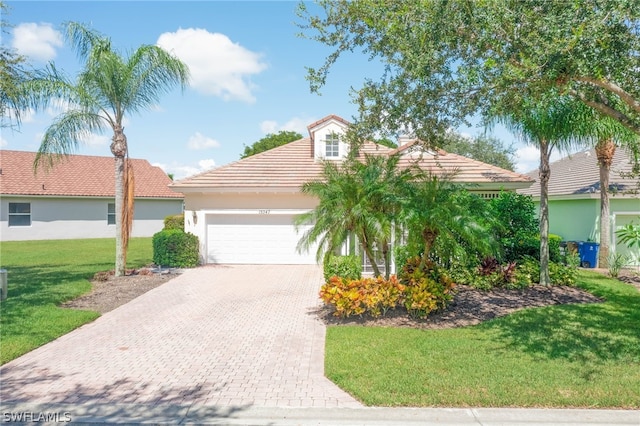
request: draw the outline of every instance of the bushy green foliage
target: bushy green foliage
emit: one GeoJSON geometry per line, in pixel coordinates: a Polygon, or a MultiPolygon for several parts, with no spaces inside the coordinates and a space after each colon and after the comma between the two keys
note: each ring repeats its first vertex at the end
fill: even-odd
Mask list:
{"type": "Polygon", "coordinates": [[[153,251],[153,262],[157,265],[163,266],[187,268],[188,267],[194,267],[198,265],[199,244],[198,239],[195,235],[179,230],[174,229],[170,230],[164,230],[157,233],[152,237],[153,251]]]}
{"type": "Polygon", "coordinates": [[[336,276],[345,279],[356,280],[362,277],[362,263],[359,257],[355,255],[340,256],[338,255],[329,255],[326,259],[323,266],[325,282],[330,280],[330,278],[336,276]]]}
{"type": "Polygon", "coordinates": [[[184,214],[179,214],[177,215],[172,215],[165,217],[164,222],[164,226],[163,230],[177,230],[184,231],[184,214]]]}
{"type": "Polygon", "coordinates": [[[240,158],[243,159],[256,154],[269,150],[302,138],[303,136],[297,132],[293,131],[284,131],[284,130],[274,134],[270,133],[258,141],[249,146],[245,146],[244,151],[240,158]]]}
{"type": "Polygon", "coordinates": [[[388,310],[396,308],[404,300],[403,293],[405,287],[392,275],[388,281],[381,277],[375,278],[345,279],[334,275],[321,287],[320,296],[325,304],[333,305],[335,309],[334,315],[340,317],[368,314],[375,317],[386,314],[388,310]]]}
{"type": "Polygon", "coordinates": [[[526,256],[539,256],[539,227],[534,203],[531,196],[527,196],[513,192],[503,191],[499,196],[490,201],[490,207],[493,216],[496,220],[494,232],[503,246],[503,259],[508,262],[517,261],[526,256]]]}
{"type": "Polygon", "coordinates": [[[548,239],[549,253],[550,261],[553,262],[559,263],[563,261],[563,257],[560,250],[560,245],[562,241],[562,237],[554,234],[549,234],[548,239]]]}

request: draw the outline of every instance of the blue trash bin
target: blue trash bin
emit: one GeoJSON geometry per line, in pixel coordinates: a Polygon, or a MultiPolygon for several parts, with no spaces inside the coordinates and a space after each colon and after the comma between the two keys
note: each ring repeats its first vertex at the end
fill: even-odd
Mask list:
{"type": "Polygon", "coordinates": [[[599,243],[591,242],[578,242],[578,250],[580,258],[581,266],[587,268],[595,268],[597,264],[598,257],[599,243]]]}

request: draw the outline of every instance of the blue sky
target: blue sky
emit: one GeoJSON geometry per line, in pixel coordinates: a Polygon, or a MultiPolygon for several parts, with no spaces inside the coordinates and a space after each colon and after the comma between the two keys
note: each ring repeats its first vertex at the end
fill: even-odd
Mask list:
{"type": "MultiPolygon", "coordinates": [[[[104,2],[100,1],[8,1],[9,15],[1,17],[14,26],[8,34],[3,34],[2,43],[13,47],[35,67],[41,67],[51,60],[69,76],[75,76],[79,68],[79,62],[62,37],[61,24],[67,21],[81,22],[110,37],[114,46],[126,54],[142,44],[158,44],[180,57],[192,70],[191,86],[184,93],[177,89],[162,97],[156,108],[129,117],[124,124],[132,158],[144,158],[180,179],[204,170],[238,160],[244,148],[268,134],[284,130],[294,130],[306,136],[306,125],[333,113],[349,120],[358,112],[349,95],[350,87],[358,88],[366,77],[378,77],[380,67],[358,54],[343,57],[333,69],[321,95],[310,93],[305,67],[319,67],[330,50],[316,42],[298,37],[296,1],[137,1],[104,2]]],[[[59,109],[45,112],[36,114],[26,111],[19,133],[4,129],[0,138],[2,149],[36,151],[41,136],[59,109]]],[[[525,145],[504,129],[496,129],[492,133],[507,145],[512,144],[518,149],[517,170],[523,172],[537,168],[537,150],[525,145]]],[[[110,133],[88,137],[77,154],[109,156],[110,133]]],[[[483,129],[465,128],[458,131],[472,135],[482,133],[483,129]]]]}

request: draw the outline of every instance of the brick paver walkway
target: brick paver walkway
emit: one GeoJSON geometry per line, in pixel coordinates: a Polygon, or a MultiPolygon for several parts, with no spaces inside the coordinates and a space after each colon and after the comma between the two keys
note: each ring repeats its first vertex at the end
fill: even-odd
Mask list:
{"type": "Polygon", "coordinates": [[[186,271],[180,276],[84,326],[1,367],[0,399],[5,403],[33,403],[83,405],[101,404],[172,405],[199,407],[213,406],[356,407],[362,406],[323,376],[325,328],[312,313],[318,305],[318,292],[322,277],[318,266],[253,266],[208,266],[186,271]]]}

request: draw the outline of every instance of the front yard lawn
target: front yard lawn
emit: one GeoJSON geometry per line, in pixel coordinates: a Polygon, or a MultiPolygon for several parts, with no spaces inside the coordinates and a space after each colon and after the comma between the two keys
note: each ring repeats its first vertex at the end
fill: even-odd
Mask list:
{"type": "Polygon", "coordinates": [[[427,330],[353,326],[332,326],[327,331],[325,368],[327,377],[367,405],[378,406],[537,407],[640,408],[640,292],[634,287],[592,272],[582,271],[579,278],[579,286],[604,299],[606,303],[556,306],[523,310],[476,326],[453,329],[427,330]]]}
{"type": "MultiPolygon", "coordinates": [[[[114,270],[115,254],[115,239],[88,239],[86,240],[56,240],[3,242],[0,246],[0,256],[1,268],[8,270],[8,300],[2,301],[0,320],[0,363],[3,364],[76,328],[100,316],[97,312],[59,308],[60,304],[90,291],[91,286],[89,281],[97,271],[114,270]]],[[[151,263],[152,255],[151,238],[132,238],[128,253],[128,267],[139,267],[151,263]]]]}

